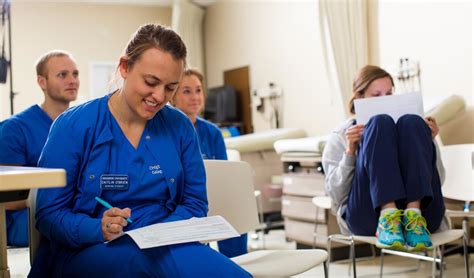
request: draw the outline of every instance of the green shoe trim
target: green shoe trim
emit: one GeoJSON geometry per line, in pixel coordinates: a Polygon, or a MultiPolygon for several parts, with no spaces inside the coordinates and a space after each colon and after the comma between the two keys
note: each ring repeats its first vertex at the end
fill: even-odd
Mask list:
{"type": "Polygon", "coordinates": [[[406,224],[405,225],[405,231],[410,231],[416,234],[422,234],[423,232],[422,227],[425,229],[429,236],[430,235],[431,235],[428,229],[427,228],[427,224],[425,219],[421,214],[408,212],[407,216],[408,220],[406,224]],[[415,216],[412,215],[415,214],[415,216]]]}

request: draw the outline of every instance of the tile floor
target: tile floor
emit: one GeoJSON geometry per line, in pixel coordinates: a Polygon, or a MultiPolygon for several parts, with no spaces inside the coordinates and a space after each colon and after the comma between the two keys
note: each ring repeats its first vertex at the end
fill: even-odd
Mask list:
{"type": "MultiPolygon", "coordinates": [[[[408,272],[403,272],[416,269],[418,262],[417,260],[396,256],[385,255],[384,264],[384,277],[398,277],[402,278],[409,277],[431,277],[432,269],[432,264],[429,262],[421,262],[419,270],[408,272]]],[[[448,278],[455,277],[465,277],[465,271],[463,257],[459,255],[453,255],[445,257],[446,267],[443,276],[448,278]]],[[[286,242],[283,230],[277,230],[265,235],[265,245],[267,249],[292,249],[296,248],[295,242],[286,242]]],[[[380,269],[380,257],[374,258],[376,259],[357,262],[357,277],[379,277],[380,269]]],[[[349,267],[349,262],[336,262],[330,264],[330,277],[350,277],[353,275],[348,273],[349,267]]],[[[321,265],[294,277],[324,277],[323,265],[321,265]]],[[[261,236],[257,241],[249,237],[249,249],[258,249],[262,247],[262,243],[261,236]]],[[[471,278],[474,278],[474,254],[470,255],[471,272],[471,278]]]]}
{"type": "MultiPolygon", "coordinates": [[[[419,270],[414,272],[403,272],[417,267],[417,260],[394,256],[386,256],[384,266],[384,277],[431,277],[432,264],[428,262],[421,262],[419,270]]],[[[254,250],[263,248],[263,242],[267,249],[296,249],[296,242],[286,242],[283,230],[273,230],[262,239],[261,234],[257,239],[249,234],[249,250],[254,250]]],[[[10,268],[11,278],[21,278],[26,277],[29,271],[29,258],[27,248],[20,249],[8,249],[8,260],[10,268]]],[[[444,276],[448,278],[455,277],[465,277],[464,263],[462,256],[457,255],[445,257],[446,265],[444,276]]],[[[380,269],[379,262],[379,257],[371,260],[357,262],[357,273],[358,277],[378,277],[380,269]]],[[[350,277],[348,270],[349,264],[346,262],[338,262],[330,264],[330,277],[350,277]]],[[[323,266],[321,265],[294,277],[324,277],[323,266]]],[[[470,255],[471,266],[471,278],[474,278],[474,253],[470,255]]],[[[216,245],[210,244],[214,247],[216,245]]]]}

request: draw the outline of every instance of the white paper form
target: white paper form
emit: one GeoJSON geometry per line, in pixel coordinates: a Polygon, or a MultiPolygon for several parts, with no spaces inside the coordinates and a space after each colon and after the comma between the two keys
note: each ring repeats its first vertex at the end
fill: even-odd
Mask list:
{"type": "Polygon", "coordinates": [[[396,95],[356,99],[354,101],[354,108],[355,108],[357,124],[366,124],[372,116],[383,114],[388,114],[393,118],[395,122],[402,116],[406,114],[413,114],[421,116],[423,119],[424,115],[422,96],[420,92],[414,92],[412,93],[407,93],[396,95]]]}
{"type": "Polygon", "coordinates": [[[141,249],[149,248],[167,245],[198,241],[205,242],[230,238],[240,236],[238,232],[221,216],[210,216],[212,217],[194,218],[186,220],[155,224],[125,232],[124,235],[127,234],[132,238],[141,249]]]}

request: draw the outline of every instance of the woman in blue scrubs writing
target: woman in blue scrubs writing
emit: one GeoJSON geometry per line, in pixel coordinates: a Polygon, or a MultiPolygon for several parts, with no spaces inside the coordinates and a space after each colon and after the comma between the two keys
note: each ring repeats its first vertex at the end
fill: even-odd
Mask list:
{"type": "Polygon", "coordinates": [[[53,125],[39,162],[40,167],[66,168],[68,184],[63,188],[38,191],[36,217],[38,230],[48,242],[46,252],[44,240],[38,251],[43,260],[37,256],[31,274],[38,274],[38,265],[42,262],[48,266],[51,272],[48,276],[59,277],[245,277],[250,275],[223,255],[200,243],[181,244],[140,250],[127,235],[107,244],[103,243],[117,237],[125,231],[152,224],[206,216],[207,202],[205,183],[205,172],[195,131],[189,120],[181,113],[166,104],[176,91],[186,65],[186,48],[180,37],[172,30],[156,24],[150,24],[140,27],[130,40],[119,62],[118,71],[123,79],[123,86],[112,94],[75,107],[62,114],[53,125]],[[99,197],[112,204],[113,208],[108,209],[98,204],[94,197],[99,197]],[[132,223],[126,222],[128,218],[134,219],[132,223]]]}
{"type": "MultiPolygon", "coordinates": [[[[227,160],[226,148],[224,142],[223,137],[218,127],[212,123],[203,119],[198,116],[203,110],[205,102],[205,91],[203,85],[204,75],[195,69],[189,69],[185,71],[178,89],[172,100],[173,105],[178,108],[186,114],[194,125],[197,133],[203,159],[210,159],[227,160]]],[[[245,234],[240,237],[228,239],[218,242],[219,251],[228,257],[232,257],[241,255],[247,253],[247,235],[245,234]]]]}

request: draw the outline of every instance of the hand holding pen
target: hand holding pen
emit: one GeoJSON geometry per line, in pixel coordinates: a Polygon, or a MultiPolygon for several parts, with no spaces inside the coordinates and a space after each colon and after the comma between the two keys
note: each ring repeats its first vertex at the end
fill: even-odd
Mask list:
{"type": "Polygon", "coordinates": [[[102,205],[108,209],[103,214],[101,222],[102,232],[105,240],[109,241],[119,236],[123,233],[123,228],[127,226],[128,224],[134,222],[130,219],[131,213],[130,208],[126,208],[122,209],[116,207],[112,207],[109,203],[98,197],[94,198],[102,205]]]}

